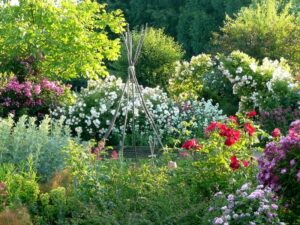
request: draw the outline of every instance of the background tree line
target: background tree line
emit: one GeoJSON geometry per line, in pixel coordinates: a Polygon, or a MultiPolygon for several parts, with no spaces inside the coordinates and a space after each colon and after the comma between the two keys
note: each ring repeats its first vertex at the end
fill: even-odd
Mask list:
{"type": "Polygon", "coordinates": [[[244,6],[248,6],[251,2],[251,0],[172,0],[125,0],[121,1],[117,0],[97,0],[102,3],[105,2],[110,9],[121,9],[124,13],[126,20],[133,28],[147,23],[149,26],[157,28],[164,28],[165,33],[173,37],[182,45],[185,50],[187,57],[198,54],[201,52],[207,52],[211,50],[210,40],[212,37],[212,32],[218,31],[220,26],[222,26],[226,15],[227,14],[231,16],[238,11],[244,6]]]}

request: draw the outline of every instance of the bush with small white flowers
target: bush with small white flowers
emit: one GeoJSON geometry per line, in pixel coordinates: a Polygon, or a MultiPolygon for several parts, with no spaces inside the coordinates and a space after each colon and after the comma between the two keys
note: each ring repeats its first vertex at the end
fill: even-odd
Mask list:
{"type": "MultiPolygon", "coordinates": [[[[71,128],[85,140],[94,139],[101,139],[106,132],[111,122],[121,96],[124,85],[121,79],[117,79],[113,76],[110,76],[104,80],[90,81],[87,88],[82,89],[81,93],[76,96],[76,104],[68,107],[61,107],[56,109],[52,112],[52,116],[57,117],[64,115],[67,117],[66,122],[71,128]]],[[[203,128],[209,124],[212,120],[221,120],[225,118],[222,114],[217,105],[213,105],[211,101],[189,101],[179,104],[168,98],[167,94],[158,88],[147,88],[142,88],[142,94],[145,100],[145,103],[153,118],[165,143],[171,143],[178,138],[182,140],[203,134],[203,128]]],[[[132,95],[126,92],[124,100],[121,103],[120,111],[111,135],[109,138],[111,144],[118,144],[121,139],[125,118],[126,110],[128,110],[128,125],[126,129],[127,138],[126,143],[129,144],[132,136],[133,118],[133,105],[131,100],[127,107],[127,97],[132,95]]],[[[149,135],[154,135],[149,122],[146,118],[140,99],[136,93],[134,102],[135,108],[134,112],[135,116],[135,128],[137,143],[141,145],[147,144],[149,135]]]]}
{"type": "Polygon", "coordinates": [[[289,107],[296,108],[300,97],[300,88],[291,72],[286,60],[282,59],[274,61],[266,58],[260,63],[246,54],[239,51],[235,51],[228,55],[220,54],[214,57],[203,54],[192,58],[190,62],[177,63],[176,72],[169,81],[169,91],[175,99],[183,99],[190,97],[195,99],[203,97],[207,99],[212,99],[219,103],[226,113],[236,113],[232,110],[237,110],[236,106],[239,101],[239,111],[247,111],[257,107],[261,111],[269,111],[278,108],[285,108],[289,107]]]}

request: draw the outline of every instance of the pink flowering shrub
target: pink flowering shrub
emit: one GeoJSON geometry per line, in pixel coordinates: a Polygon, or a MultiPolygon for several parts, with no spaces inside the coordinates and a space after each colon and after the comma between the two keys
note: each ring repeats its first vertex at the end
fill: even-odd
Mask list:
{"type": "Polygon", "coordinates": [[[265,149],[263,154],[259,160],[259,167],[260,171],[258,175],[260,182],[264,185],[269,187],[273,190],[279,194],[288,205],[288,209],[292,212],[299,212],[300,208],[299,201],[300,203],[300,120],[295,120],[291,125],[287,136],[280,139],[276,139],[272,142],[268,144],[265,149]]]}
{"type": "Polygon", "coordinates": [[[0,90],[0,102],[1,116],[5,117],[10,113],[15,115],[18,117],[24,114],[31,116],[43,117],[43,115],[49,113],[49,109],[54,106],[58,105],[65,101],[70,95],[69,87],[60,84],[56,81],[50,81],[45,78],[38,82],[30,81],[19,82],[15,76],[0,90]]]}

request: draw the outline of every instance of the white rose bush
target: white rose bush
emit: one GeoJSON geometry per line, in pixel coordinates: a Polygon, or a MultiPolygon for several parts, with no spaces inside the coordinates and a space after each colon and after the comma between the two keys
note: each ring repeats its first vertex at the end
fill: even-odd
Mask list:
{"type": "MultiPolygon", "coordinates": [[[[105,134],[111,122],[121,96],[124,85],[122,80],[110,75],[104,80],[90,81],[87,88],[83,89],[76,97],[76,104],[70,106],[57,108],[52,113],[52,117],[66,116],[66,125],[68,125],[79,135],[86,140],[92,139],[100,140],[105,134]]],[[[203,129],[212,121],[221,120],[225,119],[217,105],[213,105],[211,101],[196,101],[196,100],[177,103],[169,98],[166,93],[158,88],[147,88],[142,88],[142,94],[145,100],[145,103],[153,118],[165,143],[172,143],[177,139],[183,140],[187,138],[191,138],[198,135],[203,135],[203,129]]],[[[125,118],[126,110],[128,110],[128,123],[126,132],[129,142],[132,133],[133,123],[133,107],[131,93],[125,93],[125,97],[121,103],[121,108],[111,135],[109,139],[116,145],[122,134],[125,118]],[[127,101],[129,95],[129,101],[127,107],[127,101]]],[[[140,98],[135,94],[134,106],[135,129],[138,143],[147,145],[149,136],[154,136],[149,122],[142,107],[140,98]]]]}

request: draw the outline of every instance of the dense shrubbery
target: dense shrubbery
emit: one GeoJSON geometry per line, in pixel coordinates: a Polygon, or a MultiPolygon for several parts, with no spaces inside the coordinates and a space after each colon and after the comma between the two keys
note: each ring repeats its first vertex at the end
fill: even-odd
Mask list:
{"type": "MultiPolygon", "coordinates": [[[[221,34],[216,36],[215,41],[219,48],[220,51],[224,51],[228,53],[235,50],[240,50],[250,55],[251,56],[261,60],[266,57],[273,59],[278,59],[282,57],[286,58],[295,68],[299,68],[299,53],[300,39],[299,41],[300,28],[299,15],[296,13],[291,13],[293,5],[290,1],[263,0],[265,1],[254,1],[250,7],[244,8],[233,18],[227,17],[223,28],[221,28],[221,34]]],[[[296,7],[299,3],[295,3],[296,7]]]]}
{"type": "Polygon", "coordinates": [[[176,72],[170,80],[169,91],[173,98],[178,99],[192,98],[196,99],[202,97],[211,99],[215,102],[219,103],[221,109],[227,113],[231,113],[237,110],[242,112],[256,108],[263,116],[275,114],[280,117],[278,109],[285,108],[285,113],[280,119],[272,120],[271,124],[268,122],[270,118],[262,121],[263,127],[270,131],[277,127],[286,128],[288,124],[297,118],[300,96],[300,88],[287,63],[284,59],[273,61],[265,58],[261,63],[245,54],[235,50],[234,52],[227,56],[220,54],[213,58],[208,55],[200,55],[191,59],[191,62],[184,62],[177,65],[176,72]]]}
{"type": "MultiPolygon", "coordinates": [[[[167,90],[168,94],[158,87],[140,87],[145,103],[153,117],[161,135],[164,147],[159,151],[154,144],[153,134],[141,105],[141,101],[136,94],[125,92],[125,97],[135,97],[134,102],[123,100],[116,124],[107,142],[101,140],[110,124],[125,84],[114,76],[109,76],[104,80],[87,81],[88,86],[72,96],[69,88],[46,77],[59,77],[66,80],[77,75],[91,77],[104,73],[103,60],[117,57],[118,41],[109,39],[122,29],[123,19],[118,12],[106,13],[104,6],[88,1],[76,3],[72,1],[33,1],[25,0],[19,2],[19,6],[11,6],[5,0],[0,5],[0,47],[0,69],[1,73],[0,90],[0,223],[12,225],[63,225],[126,224],[130,225],[153,224],[203,225],[256,224],[271,224],[284,225],[283,220],[291,225],[300,223],[299,209],[300,173],[300,128],[299,113],[300,89],[295,66],[291,71],[285,59],[273,60],[265,58],[259,61],[239,51],[213,56],[203,54],[194,57],[188,62],[178,62],[176,68],[171,64],[183,56],[180,47],[160,30],[150,29],[140,64],[142,83],[153,86],[160,85],[167,90]],[[134,136],[138,145],[151,145],[149,159],[125,159],[127,149],[119,151],[108,145],[119,145],[126,112],[128,111],[129,126],[127,127],[125,145],[130,145],[134,136]],[[224,116],[218,105],[229,115],[239,112],[236,116],[224,116]],[[165,83],[171,75],[170,84],[165,83]],[[50,110],[52,119],[46,115],[50,110]],[[289,122],[294,121],[288,130],[289,122]]],[[[240,15],[249,14],[251,18],[268,18],[273,15],[277,26],[284,28],[282,36],[268,39],[277,43],[263,43],[272,48],[267,50],[270,55],[277,53],[282,48],[284,55],[290,46],[276,47],[286,41],[285,29],[294,31],[294,26],[284,27],[282,23],[294,21],[296,16],[291,15],[288,7],[282,7],[278,17],[274,0],[264,0],[242,11],[240,15]],[[257,15],[253,15],[253,9],[260,11],[257,15]],[[287,17],[277,21],[283,14],[287,17]]],[[[202,25],[194,18],[205,18],[204,24],[211,19],[206,17],[209,10],[215,10],[218,1],[211,1],[204,6],[204,0],[182,2],[184,15],[177,29],[192,29],[182,35],[194,44],[191,51],[207,47],[194,43],[202,25]]],[[[263,31],[268,31],[272,27],[263,20],[263,31]]],[[[124,55],[119,64],[127,72],[124,55]]],[[[143,1],[120,2],[138,6],[143,1]]],[[[290,58],[294,60],[298,52],[292,48],[290,58]]],[[[181,4],[175,1],[171,11],[181,4]]],[[[207,40],[208,34],[199,41],[207,40]]],[[[168,5],[165,0],[158,3],[168,5]]],[[[237,19],[233,24],[242,22],[237,19]]],[[[142,11],[146,16],[150,12],[142,11]]],[[[227,7],[227,2],[220,5],[227,7]]]]}
{"type": "Polygon", "coordinates": [[[18,5],[10,6],[10,1],[1,1],[0,12],[0,34],[1,38],[0,43],[1,53],[0,51],[1,72],[15,72],[18,68],[17,62],[29,56],[33,56],[39,60],[36,63],[38,69],[43,72],[45,76],[52,78],[68,79],[80,76],[89,78],[96,77],[107,74],[106,67],[103,61],[107,59],[112,60],[117,59],[119,48],[119,39],[110,39],[107,32],[108,28],[112,33],[119,33],[122,29],[124,22],[119,10],[107,14],[105,6],[92,1],[83,1],[78,4],[70,0],[62,1],[58,4],[51,0],[44,1],[40,0],[22,0],[18,5]]]}
{"type": "Polygon", "coordinates": [[[300,187],[300,119],[291,124],[289,131],[286,137],[278,137],[272,142],[267,145],[264,152],[263,156],[259,160],[259,165],[260,171],[258,177],[263,184],[269,187],[283,197],[284,202],[286,203],[287,211],[291,212],[291,216],[297,216],[300,209],[299,206],[300,197],[299,193],[300,187]]]}
{"type": "MultiPolygon", "coordinates": [[[[174,66],[175,62],[182,59],[184,53],[180,45],[174,41],[171,37],[167,36],[162,29],[148,28],[144,41],[140,57],[136,66],[137,77],[141,85],[149,87],[155,87],[159,86],[165,90],[168,83],[169,78],[174,72],[174,66]]],[[[125,81],[128,76],[128,64],[127,51],[125,46],[123,43],[121,51],[121,56],[118,61],[111,64],[112,69],[112,73],[121,78],[125,81]]],[[[138,43],[139,39],[139,32],[133,32],[134,47],[136,47],[138,43]]]]}
{"type": "Polygon", "coordinates": [[[21,166],[30,158],[32,159],[32,166],[41,180],[49,180],[55,171],[61,171],[64,167],[64,153],[60,150],[66,146],[68,142],[71,138],[69,129],[63,126],[63,120],[54,122],[48,117],[42,120],[38,126],[36,124],[36,119],[23,116],[20,118],[18,122],[14,122],[13,117],[11,115],[6,119],[0,119],[0,163],[10,163],[15,165],[16,167],[21,166]]]}
{"type": "Polygon", "coordinates": [[[68,87],[62,85],[57,82],[52,82],[45,78],[40,81],[31,81],[19,82],[15,76],[7,82],[0,90],[0,113],[1,117],[6,117],[10,114],[13,114],[17,118],[23,115],[34,116],[41,118],[43,118],[45,114],[48,114],[50,109],[54,107],[62,104],[66,104],[72,99],[72,95],[68,87]]]}
{"type": "MultiPolygon", "coordinates": [[[[147,106],[152,114],[157,126],[159,129],[165,143],[170,143],[178,138],[181,139],[190,138],[203,135],[203,128],[209,124],[213,120],[220,120],[225,119],[221,111],[209,101],[188,101],[178,104],[167,97],[166,93],[157,88],[144,88],[142,91],[147,106]]],[[[77,96],[75,105],[66,107],[61,107],[52,112],[52,116],[66,115],[66,124],[71,126],[73,130],[82,136],[86,140],[93,139],[101,139],[104,135],[111,121],[117,107],[118,100],[120,99],[124,84],[120,79],[110,76],[106,80],[90,81],[89,86],[85,89],[77,96]]],[[[136,130],[139,134],[139,144],[145,144],[148,142],[147,138],[151,131],[149,122],[146,118],[139,97],[135,96],[135,120],[136,130]]],[[[126,109],[129,112],[127,133],[132,134],[133,107],[130,101],[127,109],[127,101],[125,98],[121,105],[121,111],[119,116],[111,138],[113,144],[120,144],[115,140],[120,140],[124,124],[126,109]]],[[[126,93],[126,97],[131,95],[131,93],[126,93]]]]}

